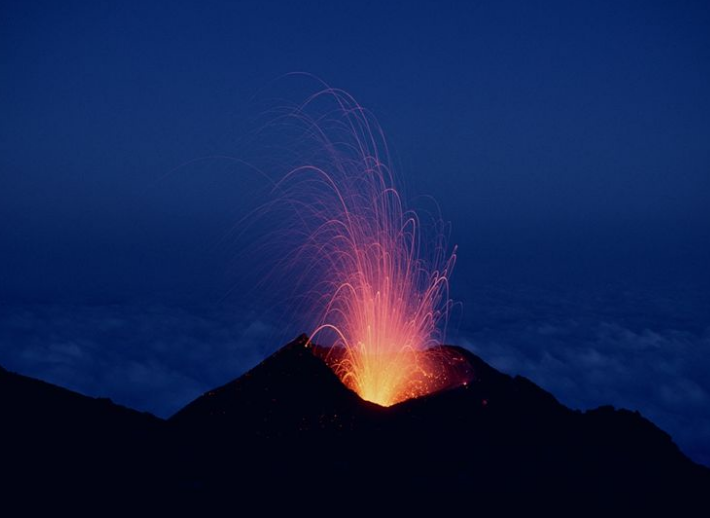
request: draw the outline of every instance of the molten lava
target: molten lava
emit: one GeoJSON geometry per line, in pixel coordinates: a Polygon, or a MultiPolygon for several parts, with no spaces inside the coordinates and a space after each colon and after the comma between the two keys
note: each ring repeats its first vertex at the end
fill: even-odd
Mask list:
{"type": "Polygon", "coordinates": [[[327,87],[290,113],[288,117],[305,128],[294,153],[298,161],[275,186],[295,213],[295,234],[299,236],[299,244],[289,259],[309,297],[308,305],[314,312],[312,339],[333,346],[325,360],[345,384],[364,399],[385,406],[467,382],[472,375],[438,346],[443,343],[447,318],[452,304],[448,294],[449,278],[455,262],[455,249],[448,251],[446,225],[437,216],[423,220],[418,213],[406,209],[395,184],[385,139],[375,120],[347,93],[327,87]],[[319,110],[317,106],[325,101],[327,106],[319,110]]]}
{"type": "Polygon", "coordinates": [[[473,378],[473,371],[468,361],[454,350],[436,347],[421,351],[410,350],[387,353],[392,356],[378,356],[367,352],[353,355],[345,348],[329,348],[322,355],[327,364],[332,368],[346,386],[355,392],[363,399],[384,406],[390,406],[409,399],[423,396],[465,384],[473,378]],[[353,365],[352,360],[366,362],[361,365],[353,365]]]}

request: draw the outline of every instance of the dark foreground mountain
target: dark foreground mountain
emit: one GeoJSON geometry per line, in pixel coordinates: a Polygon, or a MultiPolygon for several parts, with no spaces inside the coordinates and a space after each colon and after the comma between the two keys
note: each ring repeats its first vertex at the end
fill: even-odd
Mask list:
{"type": "Polygon", "coordinates": [[[510,377],[495,370],[469,351],[454,349],[471,364],[475,377],[468,385],[385,408],[365,402],[343,385],[302,336],[235,381],[200,396],[167,421],[121,407],[106,400],[90,398],[35,380],[0,370],[0,409],[3,491],[6,496],[39,495],[65,502],[74,494],[79,501],[120,502],[127,505],[159,504],[164,510],[188,504],[237,508],[246,503],[285,504],[284,494],[298,494],[301,504],[334,501],[348,507],[385,496],[399,501],[400,510],[415,508],[425,502],[463,503],[463,509],[533,510],[547,507],[574,516],[592,508],[611,511],[668,511],[682,515],[707,515],[710,492],[710,470],[693,463],[679,451],[669,436],[636,412],[603,407],[583,413],[566,408],[551,395],[523,377],[510,377]]]}

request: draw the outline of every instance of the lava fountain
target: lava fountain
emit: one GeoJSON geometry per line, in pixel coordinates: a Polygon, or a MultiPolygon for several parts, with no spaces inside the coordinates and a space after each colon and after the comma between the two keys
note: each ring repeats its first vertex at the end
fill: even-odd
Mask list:
{"type": "Polygon", "coordinates": [[[397,186],[384,136],[374,117],[345,92],[327,87],[283,115],[278,123],[294,123],[302,128],[294,164],[274,187],[296,217],[291,219],[298,244],[287,259],[308,295],[308,312],[313,315],[311,341],[330,346],[321,355],[344,384],[366,400],[386,406],[465,383],[472,377],[470,369],[452,349],[441,347],[452,302],[449,297],[449,279],[456,260],[456,249],[448,249],[446,226],[439,217],[428,216],[426,222],[416,211],[408,210],[397,186]],[[328,109],[316,108],[321,104],[329,105],[328,109]]]}

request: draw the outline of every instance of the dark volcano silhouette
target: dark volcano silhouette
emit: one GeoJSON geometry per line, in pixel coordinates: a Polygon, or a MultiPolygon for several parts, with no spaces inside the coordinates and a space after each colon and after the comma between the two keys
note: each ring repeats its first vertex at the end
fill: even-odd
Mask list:
{"type": "Polygon", "coordinates": [[[241,377],[196,399],[166,421],[101,400],[87,397],[0,369],[0,415],[3,431],[5,490],[16,495],[30,490],[58,494],[80,490],[129,502],[153,499],[166,507],[185,500],[229,505],[265,494],[281,495],[285,488],[335,495],[355,488],[418,496],[407,505],[443,495],[507,509],[566,508],[584,503],[606,509],[701,511],[710,493],[710,471],[684,457],[668,435],[637,413],[605,406],[588,412],[572,411],[526,378],[502,374],[470,352],[460,348],[448,348],[470,364],[475,376],[472,383],[386,408],[363,401],[340,382],[303,335],[241,377]]]}

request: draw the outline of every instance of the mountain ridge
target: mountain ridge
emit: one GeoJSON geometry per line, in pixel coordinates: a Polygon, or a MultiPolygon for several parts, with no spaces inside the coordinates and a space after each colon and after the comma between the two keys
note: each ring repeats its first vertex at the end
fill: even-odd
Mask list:
{"type": "Polygon", "coordinates": [[[649,509],[660,505],[674,510],[681,502],[693,509],[710,489],[710,470],[687,459],[664,431],[637,412],[605,406],[583,412],[565,407],[551,394],[524,377],[502,374],[470,351],[459,347],[443,346],[466,359],[475,374],[470,383],[384,408],[364,400],[344,386],[319,355],[320,351],[303,334],[241,376],[196,398],[166,420],[9,372],[0,367],[0,413],[11,448],[5,464],[16,475],[11,485],[18,493],[30,487],[62,492],[78,485],[99,494],[151,495],[159,500],[177,494],[181,500],[222,502],[239,487],[245,499],[267,488],[309,488],[316,480],[321,488],[332,491],[365,480],[372,488],[400,486],[428,494],[453,491],[474,493],[481,502],[494,501],[493,494],[532,499],[552,497],[560,505],[580,498],[610,506],[619,500],[649,509]]]}

